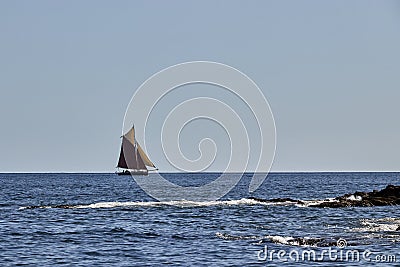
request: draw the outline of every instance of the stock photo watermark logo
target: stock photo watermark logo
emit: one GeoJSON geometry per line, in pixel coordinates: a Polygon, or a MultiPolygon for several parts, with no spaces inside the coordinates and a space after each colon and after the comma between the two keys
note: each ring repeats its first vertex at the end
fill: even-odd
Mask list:
{"type": "Polygon", "coordinates": [[[347,248],[347,241],[341,237],[336,243],[336,247],[331,247],[324,249],[310,248],[283,250],[269,249],[267,245],[262,249],[257,252],[257,257],[258,261],[269,262],[279,261],[280,262],[304,262],[308,261],[321,262],[327,262],[331,261],[338,262],[359,262],[390,263],[398,262],[395,254],[390,254],[378,252],[374,252],[368,249],[363,250],[347,248]]]}
{"type": "Polygon", "coordinates": [[[178,88],[183,89],[185,85],[198,84],[214,85],[219,90],[226,90],[245,103],[257,123],[257,128],[247,129],[246,124],[238,111],[223,100],[205,96],[192,98],[177,104],[167,115],[162,125],[160,136],[163,153],[169,164],[181,172],[199,172],[205,170],[213,163],[218,152],[218,147],[214,140],[207,138],[202,139],[198,145],[200,157],[195,160],[190,160],[182,153],[180,145],[180,136],[183,128],[189,123],[197,119],[207,119],[221,126],[227,134],[230,142],[230,153],[229,162],[218,178],[202,186],[181,186],[173,183],[163,177],[162,172],[151,174],[152,177],[132,176],[136,182],[147,194],[160,201],[174,201],[178,200],[197,201],[214,201],[222,197],[235,187],[247,169],[251,151],[248,131],[258,131],[261,140],[259,140],[260,148],[257,157],[257,163],[252,175],[249,187],[250,192],[255,191],[264,181],[271,167],[275,155],[276,137],[275,123],[271,109],[265,96],[256,84],[247,75],[232,67],[220,63],[204,61],[195,61],[175,65],[167,68],[155,74],[145,81],[135,92],[126,110],[123,127],[123,133],[127,132],[134,122],[135,128],[135,136],[139,144],[143,144],[143,149],[147,155],[146,142],[146,129],[149,123],[150,114],[166,95],[178,88]]]}

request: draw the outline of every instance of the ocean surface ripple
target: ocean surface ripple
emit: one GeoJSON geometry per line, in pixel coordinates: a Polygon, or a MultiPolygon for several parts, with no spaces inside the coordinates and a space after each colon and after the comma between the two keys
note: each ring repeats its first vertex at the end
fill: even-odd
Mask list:
{"type": "MultiPolygon", "coordinates": [[[[398,206],[336,208],[316,208],[310,206],[325,201],[333,201],[336,196],[357,191],[370,191],[384,188],[389,184],[399,184],[400,173],[271,173],[257,192],[250,194],[247,189],[251,174],[245,174],[239,184],[221,200],[198,202],[180,200],[169,202],[159,202],[146,195],[135,183],[131,176],[117,176],[113,174],[0,174],[1,183],[0,208],[2,216],[0,220],[0,240],[2,247],[0,251],[0,265],[54,266],[59,264],[78,266],[159,266],[167,264],[189,266],[278,266],[282,264],[277,258],[260,260],[259,255],[267,246],[269,250],[302,251],[314,248],[317,252],[331,247],[338,249],[339,242],[344,242],[347,249],[363,251],[369,250],[380,255],[397,255],[396,261],[384,265],[398,266],[400,259],[400,211],[398,206]]],[[[165,174],[169,180],[185,186],[193,186],[207,183],[219,175],[211,173],[185,174],[165,174]]],[[[370,263],[359,261],[333,261],[326,257],[320,260],[323,266],[363,266],[370,263]]],[[[290,260],[284,264],[289,266],[316,265],[309,260],[295,262],[290,260]]]]}

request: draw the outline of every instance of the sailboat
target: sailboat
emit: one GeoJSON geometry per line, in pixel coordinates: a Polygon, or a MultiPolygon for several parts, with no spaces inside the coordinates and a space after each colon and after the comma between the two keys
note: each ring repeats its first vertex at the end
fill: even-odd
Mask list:
{"type": "Polygon", "coordinates": [[[149,171],[146,166],[153,168],[155,168],[150,170],[158,170],[155,166],[150,160],[141,147],[137,141],[136,142],[135,136],[134,125],[126,134],[121,137],[122,141],[119,158],[117,166],[118,170],[121,168],[125,170],[121,171],[117,171],[117,175],[148,175],[149,171]]]}

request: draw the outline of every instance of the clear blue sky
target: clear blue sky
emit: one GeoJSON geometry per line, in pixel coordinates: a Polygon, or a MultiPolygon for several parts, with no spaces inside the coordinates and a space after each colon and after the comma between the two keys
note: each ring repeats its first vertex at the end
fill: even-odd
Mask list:
{"type": "MultiPolygon", "coordinates": [[[[152,1],[2,1],[0,3],[0,172],[81,171],[113,171],[117,159],[124,112],[136,88],[152,74],[170,65],[193,60],[208,60],[228,64],[246,73],[260,86],[269,101],[275,117],[277,130],[277,148],[273,171],[369,170],[400,171],[400,116],[400,3],[396,1],[152,1]]],[[[162,162],[161,155],[150,155],[154,162],[162,162]]],[[[161,164],[160,169],[169,170],[169,166],[161,164]]]]}

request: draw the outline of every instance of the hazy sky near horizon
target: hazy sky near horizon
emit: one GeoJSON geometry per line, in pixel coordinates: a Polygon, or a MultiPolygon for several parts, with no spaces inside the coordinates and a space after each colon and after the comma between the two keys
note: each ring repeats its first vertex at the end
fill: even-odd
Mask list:
{"type": "MultiPolygon", "coordinates": [[[[256,82],[267,98],[274,114],[277,132],[277,149],[272,171],[400,171],[399,151],[400,147],[400,2],[390,1],[147,1],[0,1],[0,137],[0,172],[114,171],[119,151],[121,131],[125,110],[135,90],[150,76],[168,66],[187,61],[206,60],[224,63],[241,70],[256,82]]],[[[150,153],[150,157],[163,172],[173,170],[160,155],[150,153]]],[[[187,136],[182,140],[185,152],[198,147],[187,136]]],[[[218,127],[207,126],[200,129],[212,131],[218,140],[218,127]]],[[[174,97],[169,97],[166,106],[179,104],[174,97]]],[[[221,147],[230,145],[221,139],[221,147]]],[[[204,132],[196,130],[199,139],[204,132]]]]}

